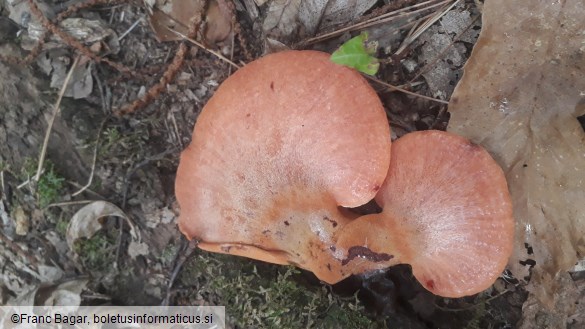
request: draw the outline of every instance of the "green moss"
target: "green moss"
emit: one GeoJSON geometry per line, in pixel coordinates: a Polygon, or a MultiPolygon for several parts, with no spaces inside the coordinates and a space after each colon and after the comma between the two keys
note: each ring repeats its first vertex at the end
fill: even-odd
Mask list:
{"type": "Polygon", "coordinates": [[[76,242],[74,246],[74,250],[77,255],[79,255],[81,262],[88,272],[103,272],[110,269],[114,262],[116,253],[115,237],[109,235],[105,232],[99,231],[91,239],[81,239],[76,242]]]}
{"type": "Polygon", "coordinates": [[[237,257],[205,253],[201,253],[192,259],[183,270],[181,280],[186,285],[197,286],[198,293],[204,298],[218,305],[225,305],[228,321],[242,328],[377,328],[376,324],[365,316],[363,306],[354,298],[346,300],[332,294],[326,286],[317,287],[300,284],[300,271],[292,267],[276,266],[260,263],[237,257]]]}
{"type": "Polygon", "coordinates": [[[45,207],[50,204],[58,200],[61,194],[61,191],[64,185],[64,179],[55,173],[51,165],[46,171],[39,180],[37,187],[38,202],[41,208],[45,207]]]}
{"type": "Polygon", "coordinates": [[[159,259],[164,266],[170,266],[173,262],[176,256],[179,246],[175,244],[168,244],[162,251],[160,256],[159,259]]]}
{"type": "MultiPolygon", "coordinates": [[[[44,171],[36,184],[35,197],[40,208],[43,208],[52,203],[58,200],[62,193],[64,186],[65,179],[56,172],[53,164],[49,161],[45,161],[44,166],[44,171]]],[[[36,175],[37,167],[37,161],[29,158],[25,160],[21,173],[21,178],[24,180],[30,179],[36,175]]]]}
{"type": "Polygon", "coordinates": [[[64,218],[59,218],[56,223],[55,229],[57,233],[61,235],[62,237],[66,237],[68,225],[69,225],[69,220],[68,220],[64,218]]]}
{"type": "Polygon", "coordinates": [[[133,155],[142,153],[146,142],[148,139],[148,132],[145,126],[139,126],[131,132],[124,133],[114,127],[108,127],[102,132],[100,145],[98,153],[100,157],[106,158],[133,155]]]}
{"type": "Polygon", "coordinates": [[[472,316],[465,328],[466,329],[477,329],[481,328],[480,323],[482,319],[486,316],[486,306],[485,302],[481,301],[477,306],[477,307],[473,308],[472,316]]]}
{"type": "Polygon", "coordinates": [[[104,155],[106,154],[121,141],[122,137],[121,133],[115,128],[110,128],[112,127],[105,129],[103,133],[102,134],[103,141],[100,148],[100,155],[104,155]]]}

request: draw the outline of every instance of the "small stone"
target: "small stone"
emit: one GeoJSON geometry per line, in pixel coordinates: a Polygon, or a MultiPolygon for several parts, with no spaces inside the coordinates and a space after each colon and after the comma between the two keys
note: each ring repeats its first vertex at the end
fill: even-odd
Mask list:
{"type": "Polygon", "coordinates": [[[13,214],[14,219],[15,223],[15,233],[18,235],[23,236],[27,235],[30,229],[30,219],[26,214],[22,207],[18,206],[15,210],[13,214]]]}
{"type": "Polygon", "coordinates": [[[406,60],[402,60],[401,63],[406,70],[410,73],[413,73],[416,69],[418,65],[417,62],[411,59],[404,59],[406,60]]]}

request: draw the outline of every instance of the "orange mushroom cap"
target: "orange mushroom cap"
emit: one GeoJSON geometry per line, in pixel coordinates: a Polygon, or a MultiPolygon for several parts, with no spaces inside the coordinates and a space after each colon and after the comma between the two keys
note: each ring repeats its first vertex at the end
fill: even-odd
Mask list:
{"type": "Polygon", "coordinates": [[[382,213],[360,217],[347,225],[339,232],[338,247],[346,252],[347,257],[345,263],[352,264],[354,271],[365,271],[406,262],[412,266],[414,276],[427,289],[435,294],[447,297],[459,297],[474,294],[486,289],[497,279],[504,269],[513,247],[514,224],[512,206],[504,174],[499,166],[483,148],[461,137],[441,131],[422,131],[408,134],[393,143],[391,161],[387,178],[375,199],[382,208],[382,213]]]}
{"type": "Polygon", "coordinates": [[[199,239],[201,249],[249,257],[279,264],[291,263],[312,271],[325,282],[336,282],[351,274],[341,264],[342,253],[335,248],[336,232],[351,220],[352,216],[343,213],[339,206],[353,207],[364,204],[373,198],[384,181],[390,161],[390,132],[384,109],[375,92],[357,71],[330,62],[328,54],[314,51],[287,51],[266,56],[247,65],[225,80],[204,108],[196,123],[192,143],[182,154],[176,180],[176,195],[181,208],[179,228],[189,238],[199,239]]]}

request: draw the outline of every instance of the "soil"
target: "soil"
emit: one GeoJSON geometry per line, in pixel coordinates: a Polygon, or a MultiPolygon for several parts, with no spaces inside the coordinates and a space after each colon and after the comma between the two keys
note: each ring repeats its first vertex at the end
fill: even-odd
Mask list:
{"type": "MultiPolygon", "coordinates": [[[[104,63],[91,62],[89,72],[93,81],[91,93],[79,99],[64,98],[47,144],[47,164],[44,175],[51,173],[62,179],[56,195],[45,202],[39,199],[46,193],[40,183],[26,182],[33,176],[60,87],[51,88],[52,72],[43,71],[41,60],[72,62],[77,53],[68,45],[60,43],[60,53],[46,49],[28,63],[13,60],[24,58],[28,53],[8,30],[19,30],[14,23],[7,23],[8,10],[5,3],[0,22],[0,167],[2,171],[0,249],[2,269],[0,304],[20,296],[41,284],[56,284],[68,279],[89,276],[89,282],[82,295],[84,304],[94,304],[106,301],[117,305],[214,304],[214,297],[197,293],[206,278],[190,278],[185,271],[193,260],[180,257],[188,244],[177,229],[175,221],[179,211],[174,196],[174,177],[181,150],[188,145],[197,115],[218,86],[232,71],[229,64],[190,44],[185,59],[163,92],[156,93],[132,114],[117,117],[116,112],[127,107],[160,79],[179,48],[178,42],[158,43],[148,24],[142,21],[121,41],[119,53],[106,55],[109,59],[131,69],[134,74],[126,74],[104,63]],[[130,228],[123,220],[103,218],[103,229],[91,239],[97,247],[85,243],[73,250],[66,248],[67,223],[82,206],[97,200],[105,200],[120,207],[139,229],[148,250],[135,257],[129,256],[130,228]],[[93,183],[80,194],[75,195],[91,178],[93,183]]],[[[489,290],[479,295],[460,299],[441,298],[428,293],[413,278],[408,266],[398,266],[381,272],[350,278],[326,289],[336,296],[346,298],[357,294],[363,313],[390,328],[513,328],[520,321],[527,292],[512,278],[503,277],[489,290]]],[[[386,107],[394,138],[414,130],[445,129],[449,118],[446,105],[385,90],[382,86],[373,83],[386,107]]],[[[237,9],[234,18],[239,24],[239,33],[234,39],[233,62],[247,62],[261,55],[264,49],[258,37],[265,6],[260,8],[260,16],[254,20],[244,11],[237,9]]],[[[78,12],[79,17],[99,18],[120,36],[146,13],[140,5],[122,3],[118,5],[97,5],[78,12]]],[[[400,58],[388,58],[377,77],[394,85],[407,84],[415,73],[402,64],[407,59],[420,67],[424,67],[422,44],[415,44],[400,58]]],[[[312,274],[301,271],[290,278],[308,290],[317,291],[325,287],[312,274]]],[[[266,278],[277,275],[282,267],[246,260],[237,260],[254,266],[266,278]]],[[[340,44],[341,38],[313,46],[331,51],[340,44]]],[[[413,88],[419,93],[434,96],[430,86],[423,84],[413,88]]],[[[469,56],[470,43],[461,43],[458,54],[469,56]]],[[[356,212],[369,213],[376,211],[375,207],[362,207],[356,212]]],[[[58,13],[63,6],[49,2],[48,6],[58,13]]],[[[399,41],[389,41],[388,48],[397,47],[399,41]]],[[[194,251],[198,258],[205,253],[194,251]]]]}

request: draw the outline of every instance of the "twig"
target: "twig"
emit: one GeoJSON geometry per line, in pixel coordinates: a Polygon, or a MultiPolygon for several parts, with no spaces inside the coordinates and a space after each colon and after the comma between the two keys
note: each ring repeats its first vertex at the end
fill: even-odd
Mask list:
{"type": "Polygon", "coordinates": [[[104,295],[97,293],[82,293],[81,296],[83,301],[92,300],[111,302],[112,298],[112,297],[105,295],[104,295]]]}
{"type": "Polygon", "coordinates": [[[371,80],[393,90],[396,90],[413,96],[428,100],[433,101],[444,104],[449,104],[449,102],[444,100],[436,99],[431,97],[418,94],[399,87],[392,85],[380,80],[370,76],[364,75],[367,79],[371,80]]]}
{"type": "Polygon", "coordinates": [[[79,200],[81,201],[76,201],[62,202],[49,204],[49,205],[44,208],[48,208],[57,207],[68,206],[72,206],[76,205],[92,203],[93,202],[98,201],[100,200],[79,200]]]}
{"type": "Polygon", "coordinates": [[[177,51],[176,52],[172,62],[170,63],[160,79],[159,79],[158,83],[149,88],[145,95],[135,100],[128,106],[117,111],[116,111],[115,115],[120,116],[134,113],[137,109],[142,107],[154,100],[166,89],[168,84],[172,81],[183,64],[187,52],[189,48],[184,42],[181,42],[177,51]]]}
{"type": "Polygon", "coordinates": [[[117,245],[116,249],[115,260],[113,263],[115,270],[119,269],[119,264],[121,251],[124,228],[124,224],[126,221],[125,222],[124,218],[118,217],[118,220],[117,220],[119,228],[119,232],[117,240],[117,245]]]}
{"type": "Polygon", "coordinates": [[[226,62],[234,67],[234,68],[238,69],[241,67],[236,64],[221,54],[215,51],[208,48],[202,44],[191,38],[171,28],[167,27],[166,27],[168,30],[172,32],[200,48],[214,55],[220,59],[226,62]]]}
{"type": "Polygon", "coordinates": [[[102,104],[102,109],[103,113],[107,115],[107,114],[111,113],[110,109],[109,108],[108,103],[104,94],[104,89],[100,78],[98,72],[97,74],[97,70],[96,66],[92,66],[93,70],[92,71],[92,75],[96,82],[97,82],[97,86],[99,91],[100,97],[102,104]]]}
{"type": "MultiPolygon", "coordinates": [[[[106,198],[98,193],[90,189],[86,189],[85,191],[103,200],[106,200],[106,198]]],[[[78,183],[73,181],[69,181],[68,179],[67,183],[77,188],[82,188],[82,186],[78,183]]]]}
{"type": "Polygon", "coordinates": [[[391,92],[400,92],[400,89],[404,89],[408,90],[408,88],[416,87],[425,83],[424,81],[414,81],[416,82],[407,83],[396,86],[393,86],[397,88],[398,89],[392,90],[388,90],[391,92]]]}
{"type": "Polygon", "coordinates": [[[49,139],[52,129],[55,120],[60,110],[60,104],[68,85],[74,71],[80,59],[80,55],[77,55],[66,77],[62,87],[60,91],[56,102],[53,109],[53,113],[48,125],[43,144],[39,158],[36,174],[33,179],[37,183],[42,173],[44,161],[45,160],[49,139]]]}
{"type": "Polygon", "coordinates": [[[319,42],[334,37],[338,36],[346,32],[361,30],[366,28],[384,23],[390,22],[394,20],[426,11],[444,4],[452,0],[446,0],[435,3],[438,0],[430,0],[387,13],[378,16],[335,31],[323,34],[306,40],[300,43],[303,45],[307,45],[319,42]],[[416,9],[420,7],[424,8],[416,9]]]}
{"type": "Polygon", "coordinates": [[[177,151],[174,149],[169,149],[148,158],[142,161],[132,168],[128,170],[127,174],[125,175],[123,183],[122,202],[122,210],[126,207],[127,196],[128,190],[130,184],[130,180],[137,170],[147,165],[153,161],[157,161],[163,159],[167,155],[177,151]]]}
{"type": "Polygon", "coordinates": [[[179,149],[183,150],[184,146],[182,142],[181,137],[178,127],[173,111],[168,111],[171,113],[169,113],[176,137],[177,142],[179,145],[179,149]]]}
{"type": "MultiPolygon", "coordinates": [[[[231,39],[230,60],[231,61],[233,61],[234,56],[235,40],[235,34],[236,33],[232,32],[231,39]]],[[[231,76],[232,72],[232,66],[230,66],[228,70],[228,76],[231,76]]],[[[233,31],[233,28],[232,29],[233,31]]]]}
{"type": "Polygon", "coordinates": [[[462,0],[455,0],[454,2],[440,11],[438,11],[430,18],[420,26],[410,32],[408,37],[404,40],[399,48],[394,55],[398,55],[403,51],[413,42],[424,32],[448,12],[456,5],[462,0]]]}
{"type": "MultiPolygon", "coordinates": [[[[100,141],[101,134],[106,123],[109,118],[109,115],[107,115],[100,125],[97,135],[96,140],[96,144],[94,150],[91,170],[89,179],[87,184],[81,188],[76,192],[71,195],[76,196],[81,193],[87,189],[91,186],[93,179],[95,171],[97,159],[98,150],[100,141]]],[[[98,74],[95,73],[94,69],[92,74],[96,80],[98,85],[99,90],[102,103],[102,109],[104,113],[109,113],[107,107],[107,103],[103,91],[101,81],[99,78],[98,74]]]]}
{"type": "Polygon", "coordinates": [[[102,122],[98,131],[96,139],[96,144],[94,149],[93,156],[92,165],[90,175],[87,184],[77,191],[72,194],[72,198],[80,194],[86,190],[92,184],[96,166],[98,152],[100,140],[100,137],[106,122],[107,122],[108,118],[107,116],[102,122]]]}
{"type": "Polygon", "coordinates": [[[5,199],[6,198],[5,195],[4,191],[5,191],[4,171],[3,169],[1,172],[0,170],[0,178],[1,186],[2,190],[0,191],[1,197],[1,199],[5,199]]]}
{"type": "MultiPolygon", "coordinates": [[[[19,185],[18,184],[17,189],[19,189],[19,190],[28,185],[31,183],[32,179],[30,176],[28,179],[19,185]]],[[[44,167],[41,173],[42,174],[43,174],[45,170],[44,171],[44,167]]]]}
{"type": "Polygon", "coordinates": [[[119,36],[118,41],[120,41],[134,29],[138,24],[142,22],[143,18],[141,16],[137,21],[132,24],[128,29],[119,36]]]}
{"type": "Polygon", "coordinates": [[[171,290],[174,283],[178,275],[184,264],[196,249],[198,242],[197,240],[191,240],[185,247],[179,248],[177,254],[174,268],[169,279],[169,282],[167,286],[167,291],[165,299],[162,301],[161,306],[168,306],[170,302],[171,290]]]}

